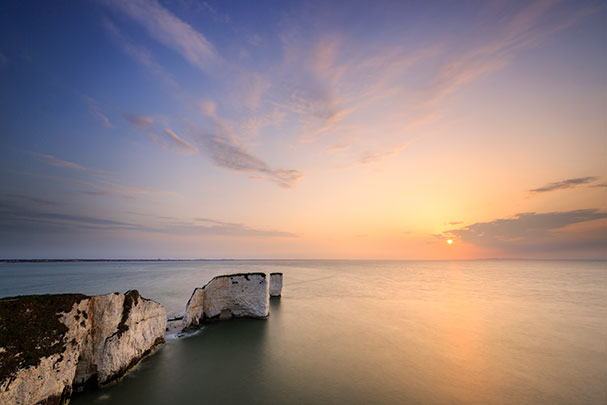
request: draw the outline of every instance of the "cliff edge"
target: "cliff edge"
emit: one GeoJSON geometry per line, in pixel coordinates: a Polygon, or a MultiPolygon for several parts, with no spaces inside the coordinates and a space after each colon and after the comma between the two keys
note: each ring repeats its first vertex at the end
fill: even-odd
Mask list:
{"type": "Polygon", "coordinates": [[[89,382],[104,384],[122,376],[143,357],[164,341],[163,337],[166,324],[166,312],[159,303],[141,297],[135,289],[124,294],[116,293],[90,297],[79,294],[36,295],[0,298],[0,403],[15,404],[59,404],[70,396],[74,387],[89,382]]]}
{"type": "Polygon", "coordinates": [[[223,275],[215,277],[202,288],[196,288],[187,304],[182,327],[184,329],[197,325],[204,319],[226,319],[234,317],[267,318],[269,314],[269,284],[265,273],[240,273],[236,274],[223,275]]]}

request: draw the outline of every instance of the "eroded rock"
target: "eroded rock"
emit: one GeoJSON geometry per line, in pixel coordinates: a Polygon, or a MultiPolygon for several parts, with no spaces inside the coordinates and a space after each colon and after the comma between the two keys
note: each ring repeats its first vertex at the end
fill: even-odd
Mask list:
{"type": "Polygon", "coordinates": [[[249,273],[245,274],[237,274],[218,276],[214,278],[203,287],[204,291],[204,318],[214,318],[219,316],[225,310],[229,310],[232,317],[241,317],[266,318],[269,314],[269,285],[265,274],[261,273],[249,273]]]}
{"type": "Polygon", "coordinates": [[[92,380],[102,384],[120,377],[158,344],[162,343],[166,320],[166,312],[160,304],[141,297],[137,291],[130,291],[125,294],[117,293],[91,297],[77,294],[45,295],[13,297],[0,299],[0,403],[7,404],[59,403],[70,396],[73,386],[92,380]]]}
{"type": "Polygon", "coordinates": [[[38,295],[3,298],[0,302],[0,404],[33,404],[47,400],[47,403],[59,403],[71,394],[71,388],[82,343],[90,327],[90,320],[85,315],[90,299],[84,295],[74,294],[63,294],[59,295],[38,295]]]}
{"type": "Polygon", "coordinates": [[[203,317],[204,313],[204,288],[195,288],[190,298],[187,303],[184,316],[183,323],[183,329],[198,325],[203,317]]]}
{"type": "Polygon", "coordinates": [[[154,301],[141,297],[136,290],[130,290],[125,295],[116,293],[92,297],[91,303],[93,318],[93,327],[85,343],[81,362],[79,363],[75,383],[82,384],[94,377],[99,384],[104,384],[121,377],[130,368],[158,345],[164,342],[163,336],[166,326],[166,311],[161,305],[154,301]]]}
{"type": "Polygon", "coordinates": [[[270,274],[270,282],[269,293],[271,297],[280,297],[282,292],[283,277],[283,273],[277,272],[270,274]]]}

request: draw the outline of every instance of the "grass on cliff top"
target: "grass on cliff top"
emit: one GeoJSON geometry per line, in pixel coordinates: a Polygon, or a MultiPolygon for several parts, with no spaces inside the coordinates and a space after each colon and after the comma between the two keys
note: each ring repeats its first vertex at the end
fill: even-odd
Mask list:
{"type": "Polygon", "coordinates": [[[64,352],[66,343],[64,339],[68,329],[60,320],[62,313],[70,312],[75,304],[88,297],[81,294],[58,294],[54,295],[36,295],[0,298],[0,382],[15,378],[17,370],[39,365],[41,358],[64,352]]]}

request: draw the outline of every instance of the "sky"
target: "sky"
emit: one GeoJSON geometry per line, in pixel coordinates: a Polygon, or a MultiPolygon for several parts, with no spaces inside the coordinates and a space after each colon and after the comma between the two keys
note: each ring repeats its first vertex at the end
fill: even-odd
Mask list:
{"type": "Polygon", "coordinates": [[[0,258],[236,258],[355,259],[471,259],[490,258],[607,259],[607,6],[601,1],[223,1],[166,0],[8,1],[0,4],[0,258]]]}

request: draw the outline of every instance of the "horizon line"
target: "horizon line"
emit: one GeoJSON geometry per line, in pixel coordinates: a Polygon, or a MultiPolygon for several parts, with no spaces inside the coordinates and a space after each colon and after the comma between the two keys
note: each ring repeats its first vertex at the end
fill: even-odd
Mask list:
{"type": "Polygon", "coordinates": [[[193,259],[183,258],[104,258],[9,258],[0,258],[0,263],[20,263],[85,262],[185,262],[208,261],[387,261],[480,261],[607,261],[607,258],[504,258],[494,257],[492,258],[450,259],[379,259],[335,258],[254,258],[197,258],[193,259]]]}

